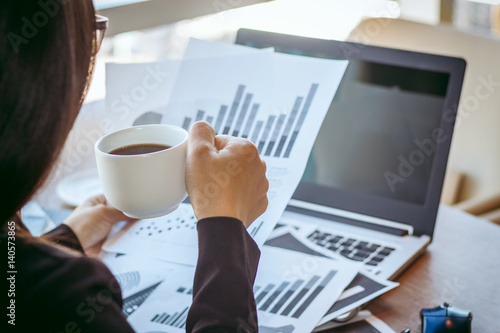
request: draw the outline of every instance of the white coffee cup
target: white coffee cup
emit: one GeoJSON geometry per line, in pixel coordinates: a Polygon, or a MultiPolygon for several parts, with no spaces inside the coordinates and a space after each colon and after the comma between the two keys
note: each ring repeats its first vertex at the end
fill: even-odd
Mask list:
{"type": "Polygon", "coordinates": [[[187,196],[185,184],[185,170],[188,134],[186,130],[175,126],[158,124],[156,125],[145,125],[128,128],[111,133],[98,140],[95,145],[95,152],[99,176],[104,194],[111,205],[120,210],[129,217],[141,219],[161,216],[173,212],[187,196]],[[137,144],[157,144],[171,146],[171,148],[151,153],[136,155],[121,155],[109,154],[114,150],[123,147],[137,144]]]}

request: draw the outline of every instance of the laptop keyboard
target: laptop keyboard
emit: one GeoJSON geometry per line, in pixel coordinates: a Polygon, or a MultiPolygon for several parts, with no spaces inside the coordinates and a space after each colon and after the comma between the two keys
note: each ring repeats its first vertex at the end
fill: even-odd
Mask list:
{"type": "Polygon", "coordinates": [[[357,239],[337,234],[333,234],[318,230],[316,230],[308,236],[309,240],[322,247],[339,254],[347,258],[355,261],[362,262],[369,266],[377,266],[395,250],[395,248],[366,240],[357,239]]]}

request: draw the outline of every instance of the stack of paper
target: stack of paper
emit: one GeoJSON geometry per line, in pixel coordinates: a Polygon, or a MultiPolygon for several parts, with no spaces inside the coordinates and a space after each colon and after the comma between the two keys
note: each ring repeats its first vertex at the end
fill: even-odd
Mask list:
{"type": "MultiPolygon", "coordinates": [[[[377,297],[398,286],[399,284],[394,282],[382,279],[377,277],[362,266],[357,274],[343,290],[342,294],[332,302],[327,311],[323,313],[322,318],[318,321],[316,331],[324,330],[338,326],[338,322],[333,325],[330,321],[351,311],[355,310],[377,297]]],[[[300,222],[294,221],[293,225],[289,224],[289,220],[282,219],[279,222],[280,227],[274,230],[266,242],[265,246],[275,247],[289,250],[290,251],[308,254],[313,257],[326,257],[339,260],[343,257],[336,257],[332,252],[328,251],[312,242],[306,237],[310,230],[314,230],[314,225],[309,228],[300,228],[300,222]]]]}
{"type": "MultiPolygon", "coordinates": [[[[218,133],[246,138],[254,142],[267,165],[270,184],[268,210],[247,230],[262,250],[262,255],[254,288],[260,332],[311,332],[315,327],[357,307],[397,285],[387,281],[382,281],[361,270],[363,265],[322,253],[291,228],[280,228],[270,236],[301,178],[317,134],[347,66],[347,61],[328,60],[275,53],[271,50],[256,50],[251,48],[192,40],[182,61],[141,64],[108,64],[107,69],[107,118],[110,131],[129,126],[156,123],[167,123],[188,128],[194,121],[203,120],[209,122],[218,133]],[[285,231],[289,232],[299,245],[295,248],[272,243],[285,231]]],[[[164,217],[137,221],[115,231],[105,244],[102,258],[117,277],[124,291],[124,312],[132,326],[139,332],[183,332],[192,297],[192,284],[197,256],[196,219],[190,204],[182,204],[178,210],[164,217]]]]}
{"type": "MultiPolygon", "coordinates": [[[[347,61],[328,60],[275,53],[268,50],[261,51],[246,47],[192,40],[188,47],[183,61],[149,64],[107,65],[107,116],[114,129],[149,123],[166,123],[187,128],[195,121],[204,120],[212,124],[217,133],[247,138],[255,143],[268,167],[267,176],[270,182],[268,210],[250,227],[249,232],[259,245],[263,243],[281,215],[300,180],[317,134],[347,66],[347,61]]],[[[123,252],[123,243],[107,244],[110,251],[123,252]]],[[[195,255],[189,263],[193,265],[196,261],[195,255]]]]}

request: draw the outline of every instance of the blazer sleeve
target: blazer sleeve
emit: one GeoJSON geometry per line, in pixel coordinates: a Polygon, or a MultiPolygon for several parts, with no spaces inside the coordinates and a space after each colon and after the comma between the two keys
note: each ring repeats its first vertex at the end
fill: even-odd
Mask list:
{"type": "Polygon", "coordinates": [[[52,230],[43,235],[42,234],[42,238],[54,243],[61,245],[84,254],[84,251],[79,240],[76,235],[70,227],[64,224],[61,224],[52,230]]]}
{"type": "Polygon", "coordinates": [[[260,252],[257,246],[246,230],[242,222],[234,218],[222,217],[217,217],[200,220],[197,225],[199,244],[199,255],[194,279],[193,292],[193,303],[187,315],[187,333],[258,332],[257,314],[253,290],[253,286],[260,256],[260,252]]]}
{"type": "Polygon", "coordinates": [[[19,287],[24,286],[17,296],[16,304],[17,311],[15,332],[53,332],[108,333],[112,332],[133,333],[133,329],[128,323],[122,311],[122,298],[119,284],[105,265],[95,259],[81,256],[70,256],[60,252],[50,255],[44,255],[44,251],[26,253],[31,256],[35,256],[37,260],[30,261],[30,265],[18,269],[30,273],[25,275],[19,275],[19,287]]]}

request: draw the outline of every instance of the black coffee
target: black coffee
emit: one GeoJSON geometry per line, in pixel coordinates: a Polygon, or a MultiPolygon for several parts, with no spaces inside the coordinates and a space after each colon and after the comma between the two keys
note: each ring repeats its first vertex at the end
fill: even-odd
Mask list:
{"type": "Polygon", "coordinates": [[[171,148],[171,146],[164,145],[160,144],[133,144],[135,145],[130,145],[122,147],[113,150],[108,154],[119,155],[137,155],[151,153],[160,151],[165,150],[171,148]]]}

